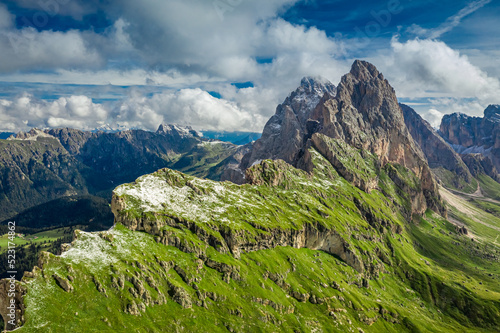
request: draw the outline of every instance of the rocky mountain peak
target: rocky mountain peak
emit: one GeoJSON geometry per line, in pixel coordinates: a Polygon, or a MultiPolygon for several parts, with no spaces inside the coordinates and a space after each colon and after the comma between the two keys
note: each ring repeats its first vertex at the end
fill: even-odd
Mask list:
{"type": "Polygon", "coordinates": [[[174,124],[161,124],[158,129],[156,133],[165,135],[170,136],[182,138],[197,138],[201,137],[200,133],[195,130],[190,126],[181,126],[174,124]]]}
{"type": "Polygon", "coordinates": [[[42,130],[36,128],[32,128],[30,131],[26,132],[22,131],[16,134],[9,137],[8,139],[11,140],[31,140],[36,141],[38,137],[52,137],[51,135],[42,130]]]}
{"type": "Polygon", "coordinates": [[[356,60],[353,64],[351,68],[350,74],[356,78],[358,80],[363,81],[367,81],[380,76],[380,79],[384,79],[382,75],[377,69],[374,65],[368,62],[360,60],[356,60]]]}
{"type": "Polygon", "coordinates": [[[490,105],[485,109],[484,113],[484,117],[491,120],[498,122],[500,122],[500,105],[490,105]]]}
{"type": "MultiPolygon", "coordinates": [[[[333,94],[333,85],[326,85],[321,81],[304,78],[300,87],[288,97],[282,105],[278,106],[276,114],[270,119],[265,128],[261,139],[256,142],[251,152],[244,157],[240,166],[242,171],[264,159],[281,159],[295,166],[310,170],[311,166],[307,162],[307,148],[312,146],[325,156],[335,156],[336,152],[329,152],[329,145],[320,141],[332,139],[342,142],[355,149],[366,151],[377,156],[382,167],[388,164],[399,164],[412,171],[422,183],[421,190],[412,197],[412,212],[421,214],[428,208],[442,211],[436,184],[423,153],[411,136],[405,124],[403,114],[398,102],[395,91],[375,66],[367,62],[358,60],[353,63],[350,73],[343,76],[339,85],[333,94]],[[323,95],[316,93],[315,87],[321,87],[323,95]],[[316,137],[316,141],[312,140],[316,133],[324,135],[316,137]]],[[[376,181],[363,183],[362,189],[369,191],[377,186],[376,181]]],[[[345,174],[345,177],[356,180],[356,176],[345,174]]]]}
{"type": "MultiPolygon", "coordinates": [[[[308,132],[308,120],[312,118],[314,110],[323,98],[334,98],[336,95],[336,86],[326,79],[319,77],[304,77],[301,81],[300,86],[288,96],[282,104],[277,107],[275,115],[270,118],[265,127],[261,138],[255,142],[252,151],[245,155],[241,163],[239,175],[244,175],[243,170],[265,159],[280,159],[293,164],[299,151],[301,150],[305,143],[304,139],[308,132]]],[[[245,181],[243,179],[228,179],[240,183],[245,181]]]]}
{"type": "Polygon", "coordinates": [[[331,95],[335,95],[336,89],[335,85],[328,80],[322,77],[318,76],[318,77],[307,76],[301,79],[301,83],[297,91],[303,92],[309,95],[315,94],[321,97],[326,93],[330,93],[331,95]]]}
{"type": "Polygon", "coordinates": [[[294,114],[296,114],[300,123],[304,125],[308,118],[310,117],[313,110],[326,93],[333,98],[336,94],[336,86],[326,79],[321,77],[304,77],[301,81],[300,86],[293,92],[289,95],[282,105],[278,106],[277,113],[283,112],[285,107],[290,107],[294,114]]]}

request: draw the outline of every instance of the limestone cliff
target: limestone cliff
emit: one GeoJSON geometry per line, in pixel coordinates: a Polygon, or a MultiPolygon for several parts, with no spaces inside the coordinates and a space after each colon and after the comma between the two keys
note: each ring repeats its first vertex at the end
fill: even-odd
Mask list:
{"type": "Polygon", "coordinates": [[[306,77],[302,79],[301,84],[297,89],[288,96],[284,103],[278,106],[276,110],[276,114],[270,118],[263,131],[261,138],[256,141],[251,151],[243,159],[239,169],[244,170],[256,163],[266,159],[281,159],[291,164],[295,164],[298,154],[303,148],[307,140],[307,134],[312,130],[308,126],[308,122],[314,109],[324,96],[328,96],[332,97],[336,95],[336,89],[333,84],[323,79],[306,77]]]}
{"type": "MultiPolygon", "coordinates": [[[[490,160],[496,170],[500,170],[500,105],[489,105],[484,112],[484,117],[473,117],[459,113],[444,116],[440,126],[440,133],[447,142],[461,155],[474,154],[479,154],[490,160]]],[[[495,173],[492,178],[498,178],[498,174],[495,173]]],[[[470,157],[467,161],[471,162],[470,157]]]]}
{"type": "Polygon", "coordinates": [[[457,189],[462,190],[466,187],[472,184],[476,185],[474,180],[468,168],[464,163],[461,158],[443,138],[438,133],[433,127],[411,108],[405,105],[401,104],[401,108],[403,112],[405,123],[409,130],[413,138],[422,150],[426,157],[430,167],[438,178],[442,177],[440,180],[457,189]],[[443,177],[448,175],[442,175],[441,168],[451,172],[451,177],[443,177]]]}
{"type": "MultiPolygon", "coordinates": [[[[353,63],[350,73],[342,77],[334,95],[332,85],[325,85],[319,91],[324,93],[317,104],[316,99],[322,94],[316,93],[310,103],[291,103],[297,95],[292,94],[277,110],[276,114],[268,123],[261,139],[256,142],[252,151],[244,157],[240,166],[243,170],[263,158],[280,158],[294,165],[309,171],[311,167],[307,164],[307,147],[311,145],[310,140],[315,133],[320,133],[330,138],[337,139],[356,149],[361,149],[377,155],[382,167],[389,163],[397,163],[409,169],[421,180],[421,190],[414,198],[414,213],[422,214],[429,208],[444,214],[444,208],[438,192],[436,183],[423,153],[411,136],[405,124],[402,110],[399,105],[394,90],[383,76],[372,64],[358,60],[353,63]]],[[[358,185],[368,191],[376,187],[376,181],[358,185]]],[[[339,168],[339,163],[332,160],[334,153],[329,159],[339,168]]]]}

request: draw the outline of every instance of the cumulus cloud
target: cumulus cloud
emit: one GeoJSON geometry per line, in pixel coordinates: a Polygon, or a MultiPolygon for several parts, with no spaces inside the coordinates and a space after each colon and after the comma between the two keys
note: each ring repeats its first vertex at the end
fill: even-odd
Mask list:
{"type": "Polygon", "coordinates": [[[120,124],[127,124],[130,126],[141,126],[151,130],[156,129],[160,123],[176,123],[184,125],[190,125],[198,129],[206,129],[213,130],[217,129],[228,130],[254,130],[262,126],[267,119],[260,116],[241,109],[234,103],[221,99],[215,98],[203,90],[197,88],[195,89],[183,89],[179,91],[156,94],[149,98],[141,96],[132,96],[119,104],[114,110],[113,118],[120,124]]]}
{"type": "Polygon", "coordinates": [[[38,99],[29,94],[22,94],[11,100],[0,100],[0,120],[1,126],[0,130],[7,131],[25,130],[34,127],[42,128],[53,127],[72,127],[86,129],[103,124],[108,116],[108,112],[101,104],[94,104],[90,98],[85,96],[73,96],[61,98],[54,101],[49,101],[38,99]]]}
{"type": "Polygon", "coordinates": [[[387,70],[387,75],[401,97],[439,97],[476,98],[486,104],[500,102],[500,83],[497,78],[491,77],[477,67],[470,63],[469,59],[458,51],[454,50],[441,41],[416,39],[401,43],[397,38],[393,38],[391,45],[393,50],[390,55],[385,57],[384,66],[387,70]]]}
{"type": "MultiPolygon", "coordinates": [[[[51,11],[78,19],[97,10],[103,10],[114,23],[103,32],[69,30],[64,32],[27,28],[17,29],[5,7],[0,6],[0,71],[5,82],[41,82],[63,84],[82,84],[156,87],[150,90],[137,88],[122,100],[97,104],[83,95],[104,98],[98,94],[71,91],[62,101],[42,101],[29,95],[1,101],[0,116],[10,120],[4,124],[14,124],[8,113],[16,109],[23,120],[14,123],[21,128],[29,125],[44,127],[70,126],[93,129],[103,123],[153,129],[161,122],[173,122],[205,129],[250,129],[259,131],[281,101],[299,84],[301,77],[308,75],[321,75],[336,84],[352,63],[347,52],[357,47],[356,40],[344,40],[341,35],[331,36],[316,28],[291,23],[279,18],[280,13],[300,0],[209,1],[203,0],[119,0],[64,0],[46,0],[62,4],[51,11]],[[255,87],[238,89],[230,83],[252,81],[255,87]],[[205,91],[217,91],[223,99],[214,98],[205,91]],[[29,104],[18,105],[19,100],[28,96],[29,104]],[[266,59],[264,64],[257,59],[266,59]]],[[[382,70],[396,90],[399,97],[414,98],[420,97],[451,98],[458,102],[448,105],[436,103],[425,107],[425,116],[435,123],[441,112],[468,105],[475,99],[480,106],[499,102],[500,82],[472,64],[467,57],[443,43],[432,39],[417,39],[401,42],[395,37],[388,51],[371,61],[382,70]],[[469,98],[468,104],[458,98],[469,98]]],[[[467,15],[487,4],[491,0],[477,0],[433,31],[421,29],[420,35],[435,38],[450,30],[467,15]]],[[[20,7],[36,9],[40,1],[30,0],[16,0],[20,7]]]]}
{"type": "Polygon", "coordinates": [[[442,119],[444,115],[445,114],[435,109],[432,108],[422,114],[421,114],[424,119],[428,121],[431,125],[431,126],[435,128],[439,128],[442,119]]]}
{"type": "Polygon", "coordinates": [[[0,29],[12,28],[14,20],[14,16],[8,11],[6,6],[2,4],[0,4],[0,29]]]}
{"type": "MultiPolygon", "coordinates": [[[[328,37],[325,32],[314,27],[308,28],[290,23],[278,17],[279,13],[299,0],[265,0],[224,2],[230,5],[221,11],[212,1],[194,0],[188,2],[181,0],[162,1],[158,0],[125,0],[121,1],[108,1],[102,5],[116,22],[99,36],[91,31],[39,32],[30,28],[20,30],[13,28],[0,29],[0,57],[5,60],[0,65],[0,72],[4,72],[3,79],[12,82],[33,82],[85,84],[142,85],[162,86],[166,89],[198,88],[219,92],[231,106],[222,107],[225,115],[230,114],[230,122],[218,122],[219,126],[236,122],[231,120],[234,115],[242,116],[239,122],[260,130],[267,119],[273,114],[276,106],[298,85],[302,77],[308,75],[322,75],[336,83],[348,69],[350,64],[337,58],[343,58],[346,46],[341,39],[328,37]],[[252,81],[256,87],[238,90],[230,83],[252,81]],[[272,59],[263,65],[256,59],[272,59]],[[254,124],[248,125],[250,113],[254,124]],[[42,73],[33,70],[44,68],[42,73]]],[[[148,119],[147,105],[139,105],[144,115],[137,114],[133,116],[126,108],[122,110],[132,117],[136,123],[143,120],[145,127],[152,128],[166,113],[160,117],[157,106],[148,119]]],[[[34,7],[33,3],[28,0],[21,0],[20,5],[34,7]]],[[[75,1],[78,8],[84,8],[82,1],[75,1]]],[[[217,124],[213,116],[207,126],[217,124]]],[[[84,11],[67,11],[74,16],[84,11]]],[[[190,112],[199,114],[195,104],[190,112]]],[[[124,103],[133,103],[128,99],[124,103]]]]}
{"type": "Polygon", "coordinates": [[[66,31],[38,30],[32,27],[17,29],[1,18],[11,15],[8,11],[4,10],[0,6],[0,59],[0,73],[7,74],[14,74],[20,71],[26,72],[43,70],[46,78],[59,71],[104,70],[109,62],[117,63],[121,61],[130,62],[139,59],[138,53],[133,47],[125,30],[129,24],[121,19],[117,19],[113,24],[100,34],[90,31],[70,30],[66,31]]]}
{"type": "Polygon", "coordinates": [[[94,68],[99,67],[103,60],[97,50],[89,46],[80,32],[72,30],[65,32],[44,31],[40,32],[33,28],[25,28],[21,30],[8,30],[0,31],[0,57],[2,60],[0,63],[0,72],[10,72],[18,70],[26,70],[49,69],[65,67],[87,67],[94,68]]]}
{"type": "Polygon", "coordinates": [[[482,117],[487,106],[493,103],[485,103],[477,99],[446,98],[436,98],[430,100],[434,108],[441,110],[441,113],[445,114],[456,113],[454,112],[463,113],[473,116],[478,116],[482,117]]]}
{"type": "Polygon", "coordinates": [[[69,127],[87,130],[101,127],[107,125],[113,128],[141,128],[149,130],[156,130],[160,123],[175,123],[183,125],[190,125],[198,129],[211,130],[239,130],[243,131],[260,130],[268,119],[260,115],[242,109],[234,103],[221,99],[215,98],[205,91],[197,88],[163,92],[147,97],[138,93],[133,93],[125,99],[114,103],[95,103],[88,96],[76,96],[62,97],[54,101],[40,100],[29,94],[22,94],[11,101],[7,100],[0,100],[0,130],[5,131],[26,130],[32,127],[45,128],[69,127]]]}

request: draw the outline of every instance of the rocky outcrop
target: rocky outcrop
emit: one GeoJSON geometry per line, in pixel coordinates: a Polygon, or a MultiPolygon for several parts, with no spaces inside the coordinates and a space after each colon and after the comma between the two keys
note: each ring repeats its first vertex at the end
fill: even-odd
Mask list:
{"type": "Polygon", "coordinates": [[[405,124],[402,111],[398,104],[395,92],[383,75],[371,64],[363,61],[355,61],[350,72],[342,78],[337,90],[337,96],[333,98],[324,98],[314,111],[313,118],[320,122],[320,132],[330,137],[341,140],[358,149],[364,149],[378,156],[382,166],[390,162],[399,164],[414,172],[416,176],[420,179],[422,192],[426,200],[416,205],[414,213],[421,214],[429,208],[444,214],[444,209],[438,193],[436,184],[424,155],[411,136],[405,124]]]}
{"type": "Polygon", "coordinates": [[[486,175],[498,182],[500,182],[500,175],[497,170],[491,159],[481,154],[467,154],[462,156],[463,160],[468,167],[473,176],[477,177],[482,174],[486,175]]]}
{"type": "Polygon", "coordinates": [[[311,139],[312,146],[327,159],[341,176],[357,187],[368,193],[372,190],[378,187],[378,177],[376,173],[377,165],[373,163],[373,158],[367,151],[363,150],[358,151],[341,140],[332,139],[320,133],[314,133],[311,139]],[[366,166],[371,163],[372,165],[366,166]]]}
{"type": "Polygon", "coordinates": [[[238,148],[232,155],[227,158],[214,168],[216,173],[221,172],[221,181],[230,181],[237,184],[241,184],[245,183],[245,173],[240,167],[241,162],[244,156],[250,152],[251,152],[253,146],[253,142],[252,142],[238,148]]]}
{"type": "Polygon", "coordinates": [[[445,140],[451,144],[465,148],[475,147],[496,148],[500,148],[500,105],[490,105],[484,112],[484,117],[473,117],[460,113],[456,113],[449,115],[445,115],[442,120],[440,127],[440,131],[445,140]]]}
{"type": "Polygon", "coordinates": [[[23,300],[26,293],[26,287],[14,279],[2,279],[0,282],[0,315],[2,316],[4,323],[4,329],[11,331],[23,325],[25,321],[24,315],[25,309],[24,300],[23,300]]]}
{"type": "MultiPolygon", "coordinates": [[[[372,64],[357,60],[352,66],[350,73],[344,76],[335,92],[332,84],[308,84],[308,80],[303,80],[301,86],[282,105],[278,106],[276,113],[268,122],[261,139],[256,142],[252,151],[243,158],[240,168],[245,169],[265,158],[280,159],[308,170],[308,163],[303,161],[308,157],[306,151],[314,134],[319,133],[344,142],[355,149],[360,149],[376,155],[382,167],[388,163],[397,163],[414,172],[421,182],[421,194],[426,200],[415,199],[413,206],[415,214],[422,214],[429,208],[442,214],[446,214],[433,176],[423,153],[411,136],[405,124],[402,110],[399,105],[394,90],[383,76],[372,64]]],[[[366,183],[359,183],[360,188],[369,190],[375,186],[373,180],[366,183]]],[[[332,155],[329,160],[334,163],[341,173],[345,169],[332,155]]],[[[354,181],[352,175],[344,172],[343,175],[354,181]]]]}
{"type": "Polygon", "coordinates": [[[454,174],[453,185],[456,189],[461,189],[464,185],[469,184],[473,181],[473,177],[469,171],[468,167],[464,163],[461,158],[427,121],[424,120],[421,116],[408,106],[400,104],[404,117],[405,123],[415,141],[423,151],[431,169],[443,168],[454,174]]]}
{"type": "Polygon", "coordinates": [[[73,287],[68,280],[56,274],[54,274],[53,277],[58,285],[65,291],[67,292],[71,292],[75,289],[73,287]]]}
{"type": "MultiPolygon", "coordinates": [[[[473,117],[459,113],[444,116],[440,126],[440,133],[445,140],[451,145],[456,152],[462,155],[473,154],[480,154],[491,161],[496,170],[500,170],[500,105],[489,105],[484,112],[484,117],[473,117]]],[[[469,157],[468,161],[473,162],[469,157]]],[[[497,178],[496,173],[494,178],[497,178]]]]}
{"type": "Polygon", "coordinates": [[[277,107],[275,115],[270,118],[263,131],[261,138],[255,142],[252,150],[243,159],[239,168],[243,170],[265,159],[280,159],[291,164],[295,164],[297,157],[307,140],[307,135],[310,129],[307,124],[313,110],[325,95],[332,97],[336,95],[336,89],[334,85],[325,79],[305,77],[303,78],[299,87],[287,97],[283,104],[277,107]]]}

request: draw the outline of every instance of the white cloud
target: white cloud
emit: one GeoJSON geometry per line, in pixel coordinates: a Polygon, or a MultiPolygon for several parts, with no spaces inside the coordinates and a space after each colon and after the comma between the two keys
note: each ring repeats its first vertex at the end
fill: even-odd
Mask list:
{"type": "Polygon", "coordinates": [[[60,98],[54,101],[41,100],[36,98],[29,94],[22,94],[11,101],[5,100],[0,100],[0,122],[1,126],[0,130],[10,131],[14,130],[25,130],[34,127],[42,128],[51,127],[69,126],[78,128],[87,129],[102,125],[108,117],[108,112],[103,105],[93,103],[89,97],[83,96],[73,96],[66,98],[60,98]]]}
{"type": "Polygon", "coordinates": [[[2,4],[0,4],[0,30],[2,29],[11,28],[13,25],[14,20],[14,16],[8,11],[6,6],[2,4]]]}
{"type": "Polygon", "coordinates": [[[403,43],[394,37],[391,44],[392,49],[390,54],[379,58],[383,62],[386,75],[395,88],[399,96],[407,98],[428,97],[477,98],[482,104],[500,103],[500,83],[497,78],[491,77],[477,67],[471,64],[467,57],[452,49],[442,41],[414,39],[403,43]]]}
{"type": "Polygon", "coordinates": [[[113,111],[113,119],[118,123],[133,127],[137,126],[152,130],[156,129],[160,123],[177,123],[183,125],[190,125],[198,129],[219,130],[260,130],[267,119],[259,115],[241,109],[234,103],[213,97],[205,91],[198,89],[183,89],[179,91],[156,94],[149,98],[133,95],[119,104],[113,111]]]}
{"type": "Polygon", "coordinates": [[[430,123],[432,127],[437,128],[439,128],[442,119],[444,115],[443,113],[435,109],[430,108],[427,112],[426,112],[422,114],[422,117],[430,123]]]}
{"type": "MultiPolygon", "coordinates": [[[[38,31],[30,28],[16,29],[5,7],[0,6],[0,71],[2,81],[131,86],[137,85],[154,86],[153,95],[143,96],[148,92],[141,87],[115,104],[96,104],[88,97],[74,98],[80,94],[104,99],[102,95],[71,90],[61,102],[46,102],[31,97],[25,106],[16,106],[25,121],[16,121],[17,126],[26,126],[25,122],[39,126],[73,126],[81,128],[93,128],[104,122],[125,123],[131,126],[155,129],[160,122],[173,122],[211,129],[247,129],[260,130],[280,102],[299,84],[301,77],[308,75],[322,75],[337,84],[352,62],[345,53],[359,47],[359,41],[327,36],[325,32],[313,27],[292,24],[279,18],[279,13],[300,0],[285,0],[223,1],[230,6],[216,8],[213,1],[197,0],[150,0],[92,1],[74,0],[57,9],[59,15],[72,15],[76,19],[102,8],[115,23],[101,34],[71,30],[66,32],[38,31]],[[256,87],[239,90],[229,83],[252,81],[256,87]],[[204,91],[218,91],[224,100],[214,98],[204,91]],[[259,64],[257,58],[273,59],[269,63],[259,64]],[[82,115],[87,112],[87,124],[82,115]]],[[[382,70],[396,90],[399,97],[413,98],[430,97],[442,99],[448,97],[456,101],[455,105],[427,105],[425,111],[431,120],[439,116],[436,111],[446,112],[454,107],[465,107],[475,101],[484,108],[487,104],[500,102],[500,82],[472,64],[466,56],[438,41],[417,39],[404,42],[393,39],[389,50],[371,61],[382,70]],[[459,98],[470,98],[467,103],[459,98]]],[[[422,36],[437,37],[453,28],[466,16],[491,1],[480,0],[472,3],[436,29],[425,31],[419,27],[422,36]]],[[[21,7],[37,8],[38,0],[18,0],[21,7]]],[[[0,117],[6,117],[2,113],[15,107],[0,104],[0,117]]],[[[11,102],[16,105],[22,97],[15,97],[11,102]]]]}
{"type": "Polygon", "coordinates": [[[6,30],[0,31],[0,57],[2,60],[0,63],[0,72],[12,72],[18,70],[34,70],[41,69],[48,70],[56,68],[74,67],[95,68],[99,67],[104,61],[97,50],[89,46],[82,33],[72,30],[65,32],[44,31],[40,32],[31,27],[20,30],[6,30]]]}
{"type": "MultiPolygon", "coordinates": [[[[348,71],[350,64],[343,60],[338,62],[335,57],[343,57],[346,47],[340,39],[328,37],[323,30],[290,24],[276,15],[299,0],[279,0],[233,1],[230,9],[224,12],[222,20],[212,1],[194,0],[188,3],[180,0],[163,1],[157,0],[125,1],[110,1],[106,9],[116,17],[115,24],[102,34],[72,31],[64,32],[6,29],[0,32],[0,55],[5,61],[0,66],[3,81],[16,82],[41,82],[63,84],[74,84],[155,85],[166,89],[199,88],[209,91],[219,91],[232,107],[222,107],[223,114],[229,115],[230,121],[226,122],[212,118],[207,126],[224,125],[237,122],[232,117],[241,116],[240,122],[249,128],[261,129],[265,121],[275,112],[275,108],[299,83],[302,77],[308,75],[321,75],[337,83],[342,75],[348,71]],[[237,89],[229,83],[253,81],[255,88],[237,89]],[[259,64],[256,58],[271,58],[271,63],[259,64]],[[43,67],[44,72],[31,71],[43,67]],[[13,48],[8,37],[15,42],[13,48]]],[[[135,123],[143,122],[143,127],[152,128],[160,118],[157,105],[148,112],[148,102],[141,106],[143,111],[133,116],[135,123]]],[[[190,114],[199,114],[194,105],[190,114]]],[[[178,123],[183,123],[182,118],[176,117],[178,123]]]]}
{"type": "Polygon", "coordinates": [[[148,97],[138,93],[133,93],[127,98],[118,102],[101,104],[95,103],[88,96],[78,96],[62,97],[54,101],[50,101],[38,99],[29,94],[22,94],[11,101],[7,100],[0,100],[0,130],[5,131],[26,130],[32,127],[44,128],[65,127],[71,127],[87,130],[96,128],[107,124],[113,128],[124,127],[135,127],[150,130],[156,130],[161,123],[177,123],[183,125],[190,125],[198,129],[217,130],[239,130],[244,131],[261,130],[267,119],[261,115],[244,110],[234,103],[213,97],[205,91],[198,89],[184,89],[176,91],[169,91],[152,95],[148,97]]]}
{"type": "Polygon", "coordinates": [[[464,113],[473,116],[478,116],[482,117],[487,106],[493,103],[484,103],[476,99],[447,98],[437,98],[435,99],[431,99],[430,101],[434,108],[441,110],[441,113],[445,114],[456,113],[464,113]]]}

